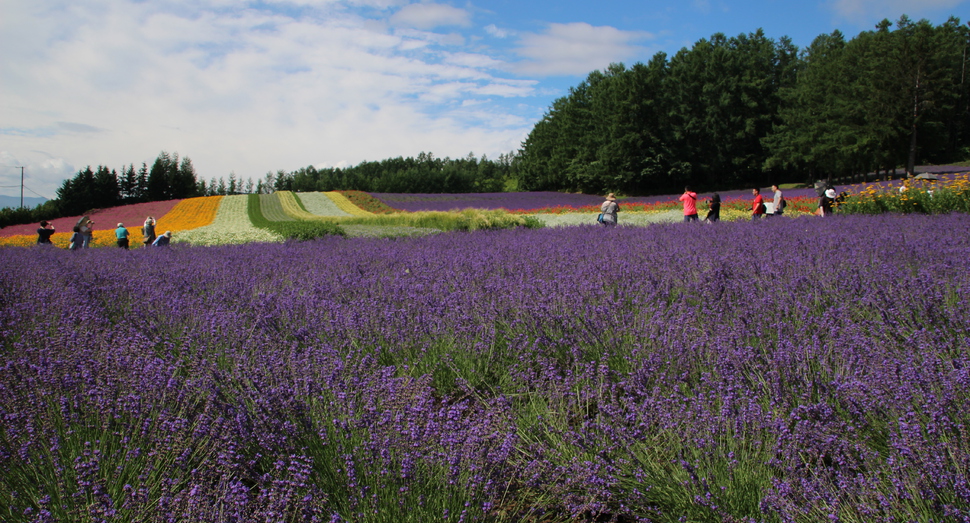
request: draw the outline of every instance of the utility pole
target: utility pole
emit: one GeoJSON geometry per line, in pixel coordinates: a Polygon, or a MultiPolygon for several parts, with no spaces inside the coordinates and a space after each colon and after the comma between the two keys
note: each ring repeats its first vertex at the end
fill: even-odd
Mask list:
{"type": "Polygon", "coordinates": [[[21,194],[20,209],[24,208],[24,167],[20,165],[21,171],[21,194]]]}

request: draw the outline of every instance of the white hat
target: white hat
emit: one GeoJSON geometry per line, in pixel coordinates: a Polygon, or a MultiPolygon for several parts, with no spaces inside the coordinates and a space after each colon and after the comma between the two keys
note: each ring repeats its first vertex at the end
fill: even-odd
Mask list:
{"type": "Polygon", "coordinates": [[[825,191],[825,195],[830,198],[836,198],[836,193],[834,189],[830,188],[825,191]]]}

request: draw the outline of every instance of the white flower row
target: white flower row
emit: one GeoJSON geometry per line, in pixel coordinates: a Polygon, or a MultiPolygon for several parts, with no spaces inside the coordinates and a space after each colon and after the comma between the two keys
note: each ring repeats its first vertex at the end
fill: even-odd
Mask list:
{"type": "MultiPolygon", "coordinates": [[[[618,225],[629,225],[644,226],[655,223],[669,223],[682,221],[682,213],[679,209],[666,212],[652,213],[620,212],[618,218],[618,225]]],[[[562,214],[538,214],[532,215],[548,227],[554,227],[584,225],[599,225],[596,221],[597,213],[564,213],[562,214]]]]}
{"type": "Polygon", "coordinates": [[[337,217],[350,216],[350,214],[342,210],[324,192],[309,192],[307,193],[297,193],[298,197],[307,211],[312,214],[320,216],[337,217]]]}
{"type": "Polygon", "coordinates": [[[248,201],[249,195],[230,195],[223,198],[212,223],[206,226],[191,230],[179,232],[173,236],[173,242],[184,243],[190,243],[194,245],[210,245],[241,244],[255,242],[282,242],[282,237],[270,231],[256,227],[250,221],[248,211],[248,201]]]}

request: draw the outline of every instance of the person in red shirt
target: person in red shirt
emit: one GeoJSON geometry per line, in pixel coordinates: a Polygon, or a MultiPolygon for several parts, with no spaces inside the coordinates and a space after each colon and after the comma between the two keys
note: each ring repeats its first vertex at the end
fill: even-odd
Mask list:
{"type": "Polygon", "coordinates": [[[696,206],[697,200],[697,194],[691,191],[690,186],[686,186],[684,192],[679,200],[683,202],[683,207],[684,221],[685,223],[698,221],[698,215],[696,206]]]}
{"type": "Polygon", "coordinates": [[[752,221],[759,220],[766,212],[766,207],[763,198],[760,194],[760,189],[756,188],[751,190],[754,197],[752,211],[752,221]]]}

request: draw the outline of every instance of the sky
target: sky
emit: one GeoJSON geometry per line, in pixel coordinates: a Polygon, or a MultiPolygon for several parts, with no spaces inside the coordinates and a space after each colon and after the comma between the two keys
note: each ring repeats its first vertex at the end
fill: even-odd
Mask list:
{"type": "Polygon", "coordinates": [[[0,0],[0,195],[20,196],[23,166],[25,195],[53,198],[63,181],[87,166],[103,165],[119,171],[126,165],[152,164],[161,151],[190,158],[200,179],[235,177],[256,180],[280,169],[339,167],[428,152],[440,157],[489,156],[514,152],[554,101],[595,71],[615,63],[647,62],[660,51],[670,55],[718,32],[731,36],[763,29],[768,38],[788,37],[802,49],[817,36],[839,30],[849,38],[902,15],[941,24],[951,15],[970,22],[970,0],[539,0],[257,0],[0,0]]]}

